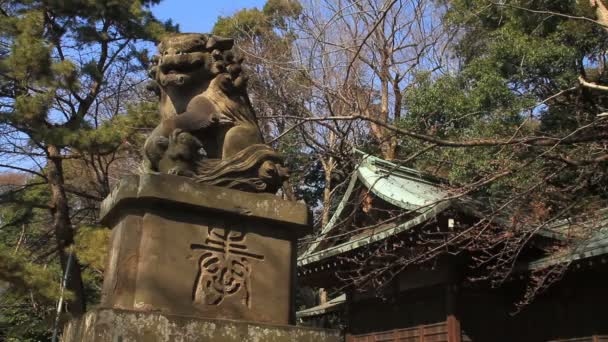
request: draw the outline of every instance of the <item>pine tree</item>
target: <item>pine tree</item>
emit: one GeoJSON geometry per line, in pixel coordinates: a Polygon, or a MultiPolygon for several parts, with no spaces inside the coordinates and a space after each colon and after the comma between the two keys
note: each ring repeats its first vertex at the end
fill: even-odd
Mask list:
{"type": "MultiPolygon", "coordinates": [[[[31,242],[29,260],[58,260],[62,273],[69,269],[66,289],[71,293],[67,307],[71,314],[78,315],[85,311],[85,299],[82,268],[77,255],[71,258],[79,217],[83,211],[96,212],[95,204],[110,191],[109,167],[120,152],[136,135],[136,126],[124,125],[150,120],[139,116],[155,111],[128,108],[127,103],[140,95],[138,85],[144,80],[148,54],[146,42],[156,41],[168,30],[176,29],[169,23],[161,23],[150,13],[150,6],[157,4],[159,0],[135,1],[81,0],[54,1],[23,0],[1,2],[0,12],[0,168],[30,175],[26,184],[12,184],[11,189],[0,189],[0,202],[4,215],[15,216],[22,212],[22,217],[2,217],[1,225],[15,228],[19,222],[35,216],[48,218],[48,227],[36,227],[39,241],[31,242]],[[84,180],[87,171],[93,174],[90,178],[97,187],[97,193],[75,186],[73,177],[80,176],[80,185],[87,184],[84,180]],[[127,118],[120,116],[128,112],[132,114],[127,118]]],[[[27,273],[0,269],[0,278],[21,286],[36,285],[22,280],[28,278],[27,273]],[[11,278],[10,273],[22,275],[11,278]]],[[[0,258],[4,258],[18,240],[13,239],[12,244],[1,248],[0,258]]]]}

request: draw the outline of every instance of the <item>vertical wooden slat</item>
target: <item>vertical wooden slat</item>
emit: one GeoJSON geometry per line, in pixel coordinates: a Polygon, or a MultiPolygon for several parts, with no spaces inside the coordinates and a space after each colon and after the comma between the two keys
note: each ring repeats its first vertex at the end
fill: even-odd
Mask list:
{"type": "Polygon", "coordinates": [[[446,293],[447,331],[447,338],[448,342],[461,342],[461,330],[460,323],[457,316],[457,308],[456,287],[448,284],[446,287],[446,293]]]}
{"type": "Polygon", "coordinates": [[[427,325],[421,325],[414,327],[399,329],[395,329],[358,335],[345,334],[345,341],[348,342],[410,342],[446,342],[451,341],[448,336],[449,332],[448,322],[446,321],[436,323],[427,325]]]}
{"type": "Polygon", "coordinates": [[[461,332],[460,323],[456,316],[454,315],[449,315],[447,319],[448,341],[449,342],[461,342],[461,332]]]}
{"type": "MultiPolygon", "coordinates": [[[[344,306],[344,313],[346,326],[347,328],[345,332],[345,342],[355,342],[357,339],[351,334],[352,320],[351,316],[352,312],[352,304],[353,296],[351,291],[346,291],[346,296],[344,306]]],[[[293,253],[296,254],[298,253],[293,253]]]]}

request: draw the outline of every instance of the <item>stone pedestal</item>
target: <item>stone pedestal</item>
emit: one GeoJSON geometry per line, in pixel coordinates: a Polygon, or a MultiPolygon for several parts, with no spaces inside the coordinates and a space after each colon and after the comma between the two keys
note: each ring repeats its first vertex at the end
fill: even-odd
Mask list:
{"type": "Polygon", "coordinates": [[[104,280],[101,305],[97,308],[66,324],[62,338],[62,342],[173,342],[242,342],[337,342],[342,340],[338,332],[292,326],[295,314],[294,309],[296,239],[310,231],[309,215],[305,205],[280,199],[274,195],[250,193],[199,184],[190,179],[176,176],[147,174],[125,178],[102,204],[100,221],[112,229],[110,254],[104,280]]]}
{"type": "Polygon", "coordinates": [[[281,326],[239,321],[201,318],[119,310],[102,309],[90,311],[78,320],[73,320],[65,327],[61,342],[343,342],[342,338],[337,331],[289,326],[281,326]]]}
{"type": "Polygon", "coordinates": [[[190,179],[177,176],[148,174],[125,178],[102,204],[101,221],[112,229],[109,263],[104,278],[101,307],[106,308],[210,318],[230,319],[275,324],[291,324],[294,318],[294,306],[296,239],[310,230],[308,211],[304,204],[284,200],[269,194],[256,194],[196,183],[190,179]]]}

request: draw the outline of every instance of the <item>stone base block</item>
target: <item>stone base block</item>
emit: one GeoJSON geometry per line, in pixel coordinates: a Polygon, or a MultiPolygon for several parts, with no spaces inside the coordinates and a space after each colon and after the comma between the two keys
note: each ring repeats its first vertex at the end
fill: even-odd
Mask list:
{"type": "Polygon", "coordinates": [[[250,322],[214,319],[207,319],[185,316],[169,315],[152,312],[143,312],[109,309],[98,309],[87,312],[82,318],[72,321],[66,325],[61,341],[66,342],[211,342],[338,342],[343,340],[338,331],[291,326],[271,325],[250,322]]]}
{"type": "Polygon", "coordinates": [[[274,324],[294,323],[294,304],[296,239],[310,231],[308,211],[304,204],[284,200],[269,194],[255,194],[224,188],[199,184],[190,179],[176,176],[147,174],[123,179],[118,186],[102,204],[101,221],[113,229],[108,264],[105,273],[101,307],[128,310],[224,319],[233,319],[274,324]]]}

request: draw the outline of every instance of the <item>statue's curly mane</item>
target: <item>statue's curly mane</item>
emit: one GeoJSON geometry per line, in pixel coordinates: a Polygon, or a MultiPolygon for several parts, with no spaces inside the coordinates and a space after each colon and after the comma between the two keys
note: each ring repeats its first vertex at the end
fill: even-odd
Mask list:
{"type": "Polygon", "coordinates": [[[195,80],[201,83],[218,79],[220,88],[225,92],[232,94],[237,93],[242,96],[246,96],[247,77],[242,72],[242,58],[237,58],[232,50],[234,40],[205,34],[184,33],[166,36],[158,45],[158,54],[153,56],[149,71],[149,75],[161,89],[165,86],[158,81],[159,71],[167,59],[171,58],[171,62],[176,65],[188,66],[199,65],[207,71],[207,77],[195,80]],[[170,51],[171,55],[167,57],[170,51]]]}

